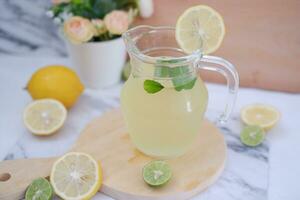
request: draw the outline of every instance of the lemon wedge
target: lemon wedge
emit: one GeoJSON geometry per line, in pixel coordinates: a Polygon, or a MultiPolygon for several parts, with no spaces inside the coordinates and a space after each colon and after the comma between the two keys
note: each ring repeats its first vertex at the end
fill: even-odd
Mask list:
{"type": "Polygon", "coordinates": [[[54,164],[52,168],[50,177],[50,181],[56,194],[65,200],[83,200],[91,199],[97,192],[100,188],[102,183],[102,170],[100,164],[93,158],[89,155],[84,153],[78,152],[71,152],[66,154],[57,160],[54,164]]]}
{"type": "Polygon", "coordinates": [[[185,52],[189,54],[201,48],[204,54],[209,54],[217,50],[221,44],[223,40],[225,33],[225,27],[223,19],[221,15],[211,7],[204,5],[198,5],[188,9],[181,15],[177,21],[176,26],[176,39],[179,45],[185,52]]]}
{"type": "Polygon", "coordinates": [[[52,99],[42,99],[40,100],[36,100],[31,103],[27,106],[26,107],[23,114],[23,120],[25,125],[29,131],[36,135],[50,135],[52,134],[62,127],[64,123],[67,116],[67,111],[63,104],[56,100],[52,99]]]}
{"type": "Polygon", "coordinates": [[[278,110],[272,106],[261,104],[252,104],[242,108],[241,113],[241,118],[244,123],[248,125],[257,125],[264,129],[265,130],[269,130],[278,122],[280,118],[280,114],[278,110]]]}

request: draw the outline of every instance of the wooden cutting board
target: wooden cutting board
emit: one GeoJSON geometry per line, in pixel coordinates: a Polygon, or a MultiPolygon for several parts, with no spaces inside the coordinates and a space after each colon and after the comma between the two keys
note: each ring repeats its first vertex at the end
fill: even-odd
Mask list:
{"type": "MultiPolygon", "coordinates": [[[[171,165],[173,176],[168,184],[159,188],[153,188],[148,186],[143,180],[141,175],[143,166],[154,159],[143,154],[134,148],[127,133],[120,110],[116,109],[105,114],[89,123],[83,131],[71,151],[77,151],[89,153],[95,158],[101,161],[103,169],[104,177],[103,185],[101,191],[114,198],[122,200],[177,200],[188,199],[209,186],[218,178],[223,170],[226,157],[226,146],[223,135],[219,131],[213,124],[204,119],[199,135],[192,148],[183,156],[166,161],[171,165]]],[[[0,200],[7,200],[18,199],[23,196],[27,186],[31,183],[33,179],[40,177],[47,177],[50,173],[51,167],[56,158],[44,158],[40,159],[25,159],[0,162],[0,200]]]]}

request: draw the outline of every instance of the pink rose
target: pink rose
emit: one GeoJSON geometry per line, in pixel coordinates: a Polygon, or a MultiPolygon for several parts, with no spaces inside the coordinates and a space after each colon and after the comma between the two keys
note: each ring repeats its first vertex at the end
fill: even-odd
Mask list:
{"type": "Polygon", "coordinates": [[[68,3],[71,1],[69,0],[52,0],[52,4],[56,5],[59,4],[64,3],[68,3]]]}
{"type": "Polygon", "coordinates": [[[104,21],[106,27],[110,33],[119,35],[127,31],[129,26],[129,18],[128,14],[124,11],[112,11],[105,16],[104,21]]]}
{"type": "Polygon", "coordinates": [[[94,35],[95,31],[93,24],[87,19],[77,16],[75,16],[68,19],[68,20],[64,22],[64,32],[65,34],[72,43],[81,43],[89,41],[94,35]]]}
{"type": "Polygon", "coordinates": [[[107,30],[103,20],[99,19],[92,19],[91,21],[94,26],[96,32],[95,35],[98,36],[106,32],[107,30]]]}

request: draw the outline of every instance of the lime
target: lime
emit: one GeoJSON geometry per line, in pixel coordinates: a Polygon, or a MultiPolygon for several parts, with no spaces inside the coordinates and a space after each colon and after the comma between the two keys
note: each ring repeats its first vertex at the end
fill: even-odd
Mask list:
{"type": "Polygon", "coordinates": [[[217,11],[210,7],[205,5],[198,5],[188,9],[181,15],[177,21],[176,26],[176,39],[180,47],[187,53],[191,53],[201,48],[205,54],[213,53],[215,51],[219,48],[223,40],[225,33],[225,27],[223,19],[221,15],[217,11]]]}
{"type": "Polygon", "coordinates": [[[128,60],[124,66],[122,73],[122,80],[126,81],[129,77],[131,72],[131,65],[129,61],[128,60]]]}
{"type": "Polygon", "coordinates": [[[160,186],[166,183],[171,178],[172,174],[170,166],[165,162],[163,161],[153,161],[149,163],[143,168],[143,175],[144,181],[148,184],[152,186],[160,186]]]}
{"type": "Polygon", "coordinates": [[[249,126],[245,126],[240,135],[240,140],[241,138],[242,143],[248,146],[254,147],[262,143],[264,139],[265,135],[265,133],[263,129],[259,126],[255,125],[251,125],[249,126]]]}
{"type": "Polygon", "coordinates": [[[25,197],[26,200],[48,200],[52,199],[53,194],[53,190],[51,185],[48,180],[47,180],[44,178],[37,178],[39,179],[35,179],[29,186],[26,192],[25,197]]]}

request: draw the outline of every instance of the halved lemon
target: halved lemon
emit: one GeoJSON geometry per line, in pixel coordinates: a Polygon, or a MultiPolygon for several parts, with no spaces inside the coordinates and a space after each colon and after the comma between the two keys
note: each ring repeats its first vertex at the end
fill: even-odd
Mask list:
{"type": "Polygon", "coordinates": [[[102,170],[100,164],[93,158],[89,155],[84,153],[78,152],[71,152],[66,154],[57,160],[53,165],[50,177],[50,181],[53,187],[56,194],[65,200],[74,200],[91,199],[97,192],[100,188],[102,183],[102,170]]]}
{"type": "Polygon", "coordinates": [[[279,120],[280,118],[280,114],[278,110],[272,106],[268,105],[260,104],[252,104],[242,108],[241,113],[241,118],[244,123],[248,125],[257,125],[266,130],[270,130],[279,120]]]}
{"type": "Polygon", "coordinates": [[[211,7],[204,5],[198,5],[188,9],[181,15],[177,21],[176,26],[176,39],[180,47],[187,53],[191,53],[199,49],[202,49],[203,53],[206,54],[212,53],[218,49],[222,42],[225,34],[225,27],[223,19],[221,15],[211,7]]]}
{"type": "Polygon", "coordinates": [[[52,99],[42,99],[40,100],[36,100],[29,104],[25,109],[23,115],[23,119],[24,123],[28,130],[34,134],[39,135],[49,135],[55,132],[62,127],[65,121],[67,115],[67,111],[63,104],[56,100],[52,99]]]}

